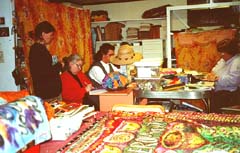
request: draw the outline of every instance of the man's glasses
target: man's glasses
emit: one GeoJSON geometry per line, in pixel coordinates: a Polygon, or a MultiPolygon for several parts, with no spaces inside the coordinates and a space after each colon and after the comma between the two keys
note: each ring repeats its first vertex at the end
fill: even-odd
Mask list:
{"type": "Polygon", "coordinates": [[[113,52],[112,54],[107,54],[109,57],[114,56],[113,52]]]}

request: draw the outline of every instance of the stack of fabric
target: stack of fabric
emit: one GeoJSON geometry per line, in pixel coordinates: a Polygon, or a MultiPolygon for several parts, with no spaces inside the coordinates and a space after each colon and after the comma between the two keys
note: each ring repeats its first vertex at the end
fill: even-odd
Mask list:
{"type": "Polygon", "coordinates": [[[94,111],[94,107],[91,107],[87,105],[83,105],[76,107],[75,108],[76,104],[72,104],[68,106],[62,106],[67,108],[66,109],[66,110],[62,108],[58,113],[55,113],[55,117],[50,120],[50,127],[52,136],[52,140],[65,140],[80,128],[81,125],[83,120],[91,115],[94,115],[92,114],[94,111]]]}
{"type": "Polygon", "coordinates": [[[122,30],[122,28],[126,26],[125,25],[121,23],[117,22],[111,22],[113,23],[108,23],[105,27],[105,40],[110,40],[108,41],[115,40],[121,40],[122,38],[122,34],[121,36],[122,30]]]}
{"type": "Polygon", "coordinates": [[[150,34],[151,24],[149,23],[141,23],[139,31],[139,39],[150,39],[151,38],[150,34]]]}
{"type": "Polygon", "coordinates": [[[108,17],[108,12],[104,10],[98,10],[96,11],[92,11],[91,14],[91,21],[95,22],[100,21],[109,21],[110,19],[108,17]]]}
{"type": "Polygon", "coordinates": [[[141,23],[140,27],[140,31],[150,31],[151,25],[151,23],[141,23]]]}
{"type": "Polygon", "coordinates": [[[135,27],[129,27],[127,30],[127,40],[134,40],[138,39],[138,33],[139,29],[135,27]]]}

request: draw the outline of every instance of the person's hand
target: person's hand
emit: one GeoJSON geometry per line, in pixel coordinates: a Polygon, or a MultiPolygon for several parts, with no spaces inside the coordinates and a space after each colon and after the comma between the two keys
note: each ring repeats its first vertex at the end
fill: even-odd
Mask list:
{"type": "Polygon", "coordinates": [[[92,87],[93,89],[92,84],[88,84],[85,88],[87,92],[91,91],[92,87]]]}
{"type": "Polygon", "coordinates": [[[218,76],[212,72],[210,74],[209,72],[206,76],[206,80],[209,81],[214,81],[218,80],[218,76]]]}

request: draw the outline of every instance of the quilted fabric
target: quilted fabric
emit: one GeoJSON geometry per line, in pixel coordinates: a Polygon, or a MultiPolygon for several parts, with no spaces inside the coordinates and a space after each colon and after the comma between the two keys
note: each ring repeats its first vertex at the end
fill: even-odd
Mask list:
{"type": "Polygon", "coordinates": [[[50,129],[46,114],[41,99],[35,96],[27,96],[10,103],[0,105],[0,137],[1,139],[0,152],[12,153],[18,151],[29,143],[33,141],[37,144],[45,141],[50,139],[51,137],[50,129]]]}
{"type": "Polygon", "coordinates": [[[126,87],[128,83],[127,77],[124,75],[118,72],[111,72],[113,73],[109,73],[108,76],[107,74],[103,80],[103,88],[108,89],[118,89],[122,88],[122,89],[126,87]]]}

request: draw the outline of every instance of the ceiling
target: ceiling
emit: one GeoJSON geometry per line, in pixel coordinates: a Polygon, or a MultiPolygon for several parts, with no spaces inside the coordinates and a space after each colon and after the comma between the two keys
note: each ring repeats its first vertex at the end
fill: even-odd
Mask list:
{"type": "Polygon", "coordinates": [[[71,3],[79,5],[96,5],[101,4],[112,3],[127,2],[138,1],[142,1],[140,0],[46,0],[49,2],[64,3],[71,3]]]}

